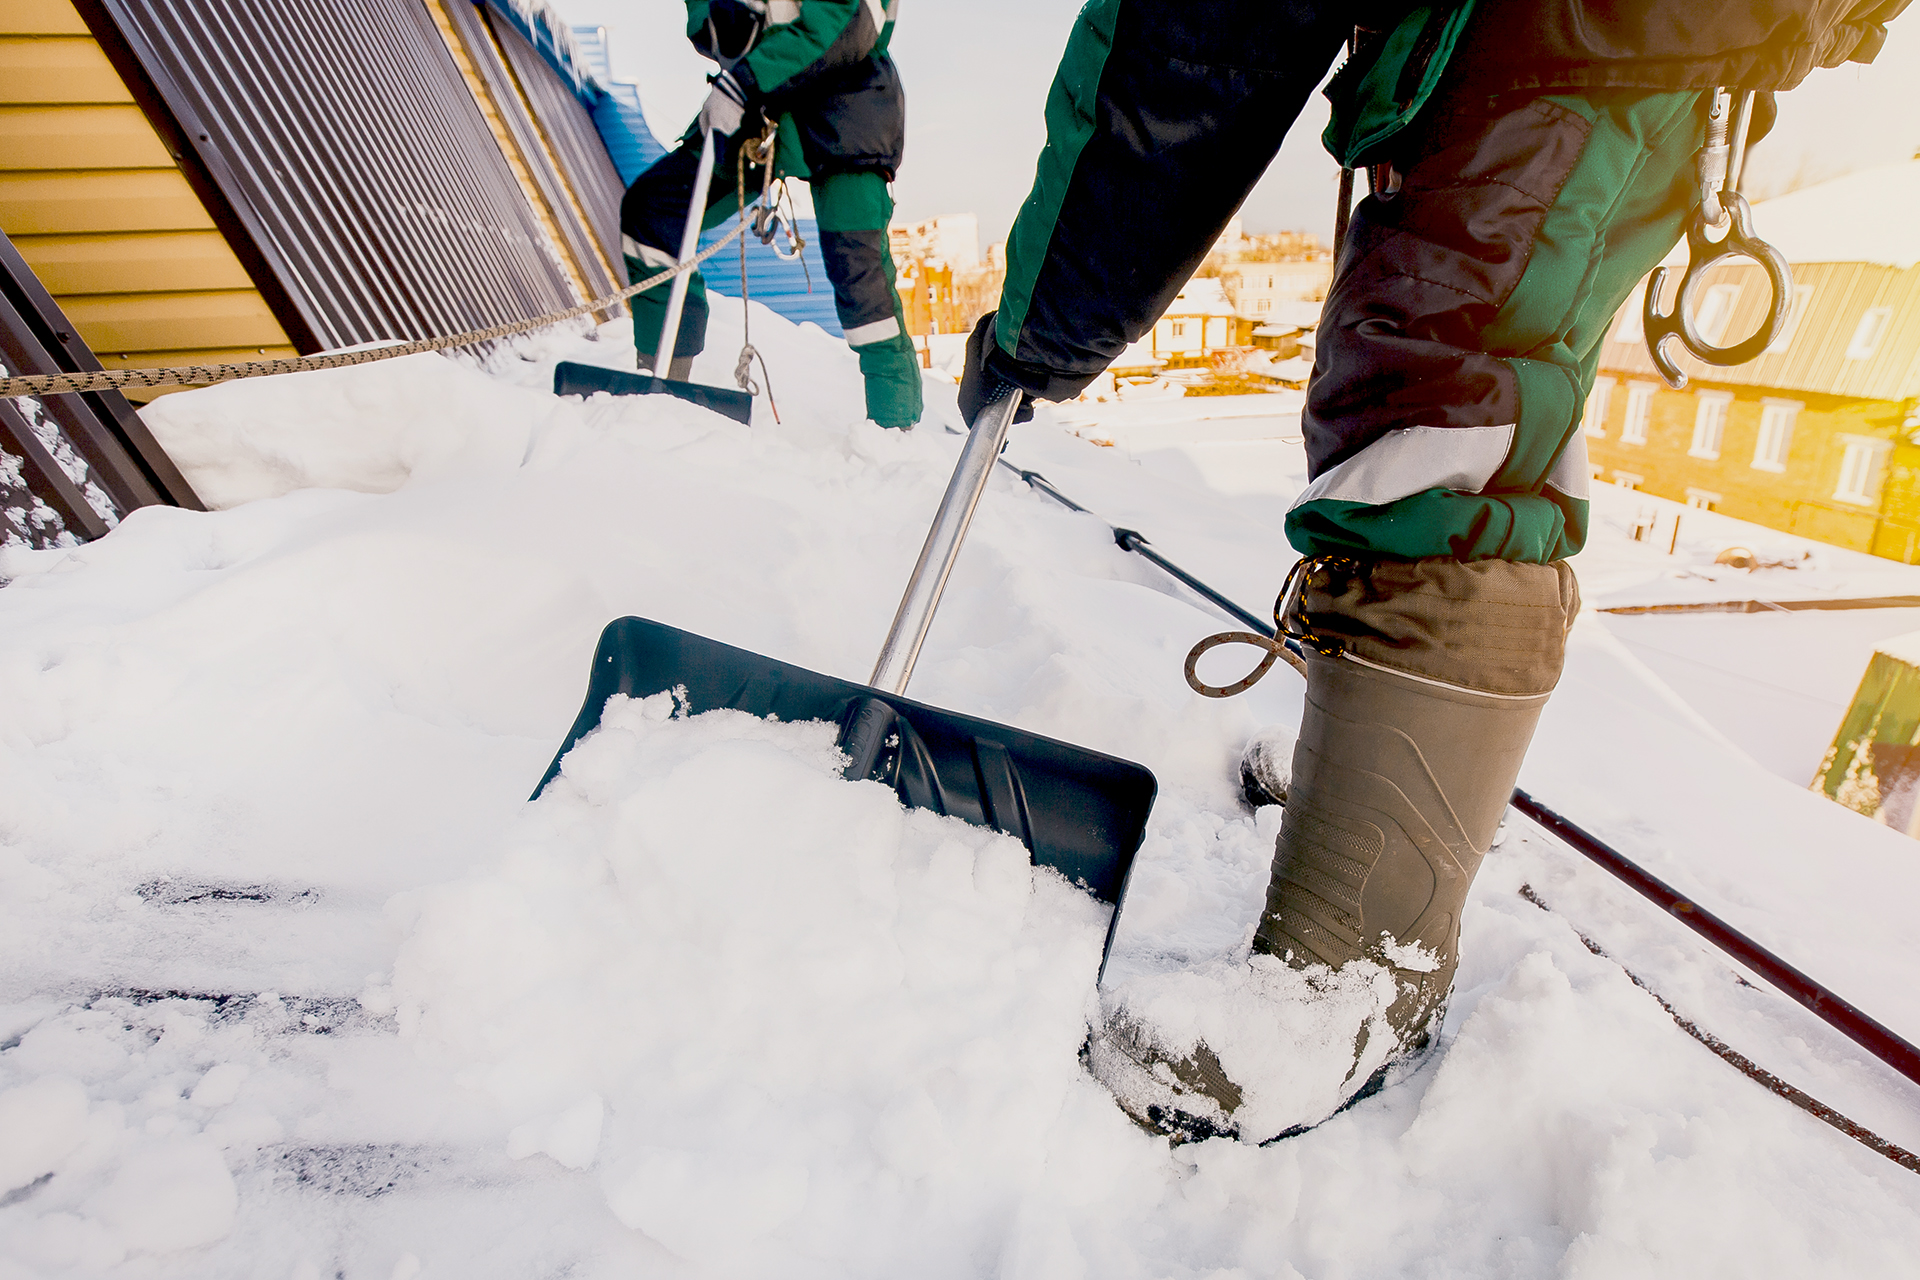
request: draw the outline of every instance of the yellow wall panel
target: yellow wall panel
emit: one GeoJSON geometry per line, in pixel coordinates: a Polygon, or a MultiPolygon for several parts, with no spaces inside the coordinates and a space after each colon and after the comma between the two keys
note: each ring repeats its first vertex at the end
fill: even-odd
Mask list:
{"type": "MultiPolygon", "coordinates": [[[[90,347],[109,368],[233,362],[297,354],[222,234],[68,0],[0,0],[0,224],[90,347]]],[[[161,391],[130,388],[129,398],[142,403],[161,391]]]]}
{"type": "Polygon", "coordinates": [[[0,28],[9,34],[28,35],[52,35],[89,36],[88,29],[70,0],[4,0],[4,16],[0,18],[0,28]]]}
{"type": "Polygon", "coordinates": [[[60,106],[0,106],[0,166],[10,170],[71,170],[105,168],[171,168],[176,163],[138,108],[131,105],[68,105],[60,106]]]}
{"type": "Polygon", "coordinates": [[[92,349],[103,356],[136,350],[174,350],[219,347],[257,347],[285,344],[285,335],[259,295],[250,289],[218,292],[71,296],[60,299],[62,308],[92,349]]]}
{"type": "Polygon", "coordinates": [[[215,225],[179,170],[97,170],[68,173],[11,172],[0,169],[0,226],[9,236],[60,233],[211,229],[215,225]]]}
{"type": "Polygon", "coordinates": [[[105,236],[72,235],[19,237],[14,244],[50,292],[56,295],[239,289],[253,288],[251,280],[223,237],[216,231],[137,233],[105,236]]]}
{"type": "MultiPolygon", "coordinates": [[[[0,33],[0,104],[131,103],[133,99],[105,54],[90,37],[21,37],[0,33]]],[[[0,12],[0,28],[12,30],[11,14],[0,12]]]]}

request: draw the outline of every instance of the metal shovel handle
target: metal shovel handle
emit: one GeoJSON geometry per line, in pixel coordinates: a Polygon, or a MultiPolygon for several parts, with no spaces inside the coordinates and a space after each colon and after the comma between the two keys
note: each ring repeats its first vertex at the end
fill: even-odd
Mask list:
{"type": "MultiPolygon", "coordinates": [[[[702,149],[697,164],[690,204],[677,260],[684,263],[698,252],[700,234],[716,159],[716,150],[713,131],[707,128],[703,133],[702,149]]],[[[691,280],[691,272],[684,272],[672,279],[668,302],[654,359],[654,371],[657,377],[666,378],[677,347],[677,337],[691,280]]]]}
{"type": "Polygon", "coordinates": [[[1022,391],[1010,386],[978,412],[878,658],[869,685],[890,693],[903,695],[977,506],[1021,402],[1022,391]]]}

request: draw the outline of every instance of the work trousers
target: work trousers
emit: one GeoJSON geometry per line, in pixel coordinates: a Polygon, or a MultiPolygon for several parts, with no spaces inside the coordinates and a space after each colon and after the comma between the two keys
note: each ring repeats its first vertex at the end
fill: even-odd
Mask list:
{"type": "MultiPolygon", "coordinates": [[[[887,233],[893,205],[883,176],[871,170],[842,171],[811,179],[822,251],[839,318],[850,344],[857,348],[904,333],[887,233]]],[[[639,176],[622,201],[622,227],[631,271],[651,273],[676,263],[701,145],[698,136],[686,140],[639,176]]],[[[739,176],[736,167],[741,138],[724,138],[709,191],[703,227],[716,226],[738,213],[739,176]]],[[[707,309],[705,280],[697,269],[692,275],[686,309],[674,347],[675,356],[691,356],[704,350],[707,309]]],[[[636,347],[645,356],[656,354],[665,311],[665,287],[639,295],[633,300],[636,347]]],[[[760,187],[760,169],[749,169],[749,199],[760,187]]]]}

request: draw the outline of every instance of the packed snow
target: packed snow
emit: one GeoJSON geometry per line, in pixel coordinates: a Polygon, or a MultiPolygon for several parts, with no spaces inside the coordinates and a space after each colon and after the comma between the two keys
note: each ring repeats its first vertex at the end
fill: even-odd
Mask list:
{"type": "MultiPolygon", "coordinates": [[[[631,612],[843,677],[865,677],[960,445],[950,384],[929,378],[930,421],[906,435],[858,421],[858,367],[840,341],[754,313],[785,421],[742,426],[665,397],[560,401],[543,391],[558,358],[632,367],[621,329],[545,339],[482,370],[433,356],[169,395],[145,416],[217,512],[142,509],[92,545],[0,558],[0,1046],[0,1276],[799,1276],[1895,1276],[1920,1252],[1920,1179],[1758,1087],[1683,1034],[1626,970],[1741,1051],[1896,1143],[1920,1148],[1920,1091],[1516,816],[1473,889],[1457,990],[1439,1049],[1405,1080],[1308,1134],[1264,1149],[1218,1140],[1174,1149],[1134,1127],[1080,1065],[1107,912],[1001,835],[902,807],[883,787],[838,779],[831,729],[720,712],[685,719],[661,696],[616,701],[538,802],[526,801],[578,709],[599,628],[631,612]]],[[[1239,804],[1234,763],[1260,725],[1297,720],[1301,690],[1286,670],[1224,703],[1193,696],[1180,675],[1186,648],[1226,622],[1081,516],[1001,473],[987,494],[914,678],[912,696],[1146,763],[1162,784],[1107,976],[1165,990],[1172,1015],[1219,1013],[1176,992],[1199,972],[1243,975],[1280,814],[1239,804]]],[[[1636,656],[1635,619],[1586,612],[1522,784],[1913,1039],[1920,1037],[1914,844],[1772,772],[1697,692],[1636,656]]],[[[1254,609],[1265,608],[1291,560],[1278,521],[1305,478],[1292,397],[1062,405],[1015,429],[1008,455],[1254,609]]],[[[1690,522],[1676,554],[1626,537],[1642,497],[1602,489],[1584,573],[1590,604],[1761,589],[1710,565],[1724,529],[1690,522]]],[[[1755,571],[1836,594],[1882,568],[1830,553],[1801,569],[1755,571]]],[[[727,384],[738,317],[718,306],[698,378],[727,384]]],[[[1739,654],[1757,614],[1689,617],[1739,654]]],[[[1266,1024],[1219,1028],[1222,1041],[1281,1043],[1266,1024]]]]}

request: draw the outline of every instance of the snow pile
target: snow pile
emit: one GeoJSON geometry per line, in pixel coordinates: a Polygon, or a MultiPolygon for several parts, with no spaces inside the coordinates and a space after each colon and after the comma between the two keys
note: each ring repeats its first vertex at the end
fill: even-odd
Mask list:
{"type": "MultiPolygon", "coordinates": [[[[141,510],[96,544],[0,558],[0,938],[0,1277],[954,1276],[1897,1275],[1920,1245],[1920,1181],[1728,1070],[1572,930],[1574,920],[1679,1007],[1779,1073],[1906,1146],[1920,1145],[1914,1092],[1795,1006],[1749,985],[1657,911],[1522,824],[1487,861],[1467,908],[1458,989],[1436,1053],[1405,1081],[1306,1135],[1264,1150],[1218,1141],[1175,1150],[1133,1127],[1079,1065],[1106,916],[997,835],[899,807],[884,790],[835,778],[831,730],[720,713],[680,720],[662,698],[619,703],[539,803],[524,802],[574,716],[599,628],[632,612],[843,677],[867,672],[957,452],[952,391],[929,378],[930,424],[907,436],[858,422],[858,368],[842,342],[754,313],[786,421],[744,427],[665,397],[564,403],[544,394],[555,358],[626,360],[621,338],[553,340],[490,372],[418,359],[170,396],[148,415],[222,511],[141,510]]],[[[1081,517],[1001,474],[985,498],[914,679],[913,696],[1147,763],[1162,783],[1118,935],[1108,981],[1285,1079],[1288,1029],[1233,995],[1266,885],[1278,813],[1237,804],[1237,749],[1263,723],[1298,720],[1299,682],[1282,672],[1225,704],[1190,694],[1180,659],[1222,620],[1081,517]]],[[[1917,1031],[1912,844],[1757,768],[1662,698],[1588,617],[1523,781],[1910,1036],[1917,1031]]],[[[1098,449],[1043,415],[1016,430],[1009,455],[1244,602],[1270,600],[1290,560],[1277,531],[1302,465],[1288,396],[1114,404],[1098,449]]],[[[727,382],[733,309],[718,307],[699,379],[727,382]]],[[[1633,543],[1597,571],[1657,577],[1633,543]]]]}
{"type": "Polygon", "coordinates": [[[302,378],[298,395],[273,380],[242,380],[158,398],[142,412],[145,421],[209,507],[221,509],[299,489],[347,489],[386,494],[409,482],[511,470],[523,460],[533,425],[550,413],[554,399],[529,389],[503,385],[449,359],[425,353],[389,362],[362,378],[302,378]]]}
{"type": "Polygon", "coordinates": [[[998,1161],[994,1136],[1046,1132],[1067,1109],[1104,1145],[1125,1139],[1126,1124],[1078,1069],[1088,985],[1105,933],[1105,910],[1051,872],[1035,872],[1017,841],[949,819],[903,809],[885,787],[840,783],[831,725],[776,725],[729,711],[673,720],[671,694],[611,706],[603,727],[568,755],[564,772],[512,833],[499,871],[428,896],[395,967],[401,1030],[501,1100],[518,1154],[542,1151],[571,1168],[592,1168],[613,1215],[687,1259],[766,1273],[797,1252],[871,1269],[929,1273],[958,1241],[978,1232],[982,1207],[1019,1193],[1033,1171],[998,1161]],[[897,1235],[859,1244],[874,1222],[916,1221],[909,1253],[897,1235]]]}
{"type": "MultiPolygon", "coordinates": [[[[1209,1050],[1243,1097],[1230,1121],[1246,1139],[1257,1142],[1296,1127],[1316,1124],[1337,1110],[1350,1080],[1362,1082],[1387,1061],[1397,1042],[1384,1018],[1397,993],[1391,972],[1365,960],[1332,972],[1324,966],[1298,972],[1272,956],[1237,953],[1205,963],[1179,962],[1132,979],[1103,985],[1102,1016],[1121,1034],[1143,1037],[1156,1055],[1174,1063],[1209,1050]]],[[[1182,1109],[1226,1127],[1212,1100],[1194,1096],[1182,1109]]],[[[1102,1073],[1108,1084],[1128,1093],[1136,1089],[1123,1062],[1119,1073],[1102,1073]]],[[[1160,1097],[1151,1087],[1131,1102],[1140,1114],[1160,1097]]]]}

